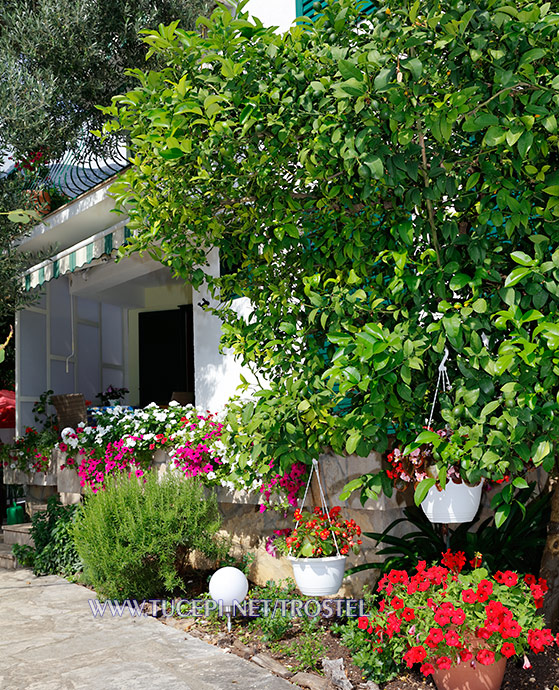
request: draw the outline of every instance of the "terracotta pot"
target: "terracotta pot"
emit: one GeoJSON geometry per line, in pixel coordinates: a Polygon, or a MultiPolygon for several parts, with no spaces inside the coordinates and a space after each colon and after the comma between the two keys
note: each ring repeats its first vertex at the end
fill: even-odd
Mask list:
{"type": "Polygon", "coordinates": [[[26,190],[26,193],[29,198],[31,209],[37,211],[41,215],[45,215],[49,213],[51,209],[51,200],[50,193],[45,190],[26,190]]]}
{"type": "Polygon", "coordinates": [[[500,660],[488,666],[483,665],[476,661],[462,662],[446,670],[436,669],[433,673],[433,679],[438,690],[499,690],[503,681],[506,665],[506,658],[502,657],[500,660]]]}

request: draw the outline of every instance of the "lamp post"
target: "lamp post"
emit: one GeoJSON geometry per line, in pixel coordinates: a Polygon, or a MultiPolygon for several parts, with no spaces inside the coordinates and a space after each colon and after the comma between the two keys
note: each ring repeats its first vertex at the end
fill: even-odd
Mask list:
{"type": "Polygon", "coordinates": [[[210,595],[215,602],[222,605],[227,617],[227,627],[229,633],[231,630],[231,619],[232,609],[234,602],[241,603],[245,598],[248,591],[248,582],[246,576],[239,569],[229,566],[218,569],[212,576],[209,583],[209,591],[210,595]]]}

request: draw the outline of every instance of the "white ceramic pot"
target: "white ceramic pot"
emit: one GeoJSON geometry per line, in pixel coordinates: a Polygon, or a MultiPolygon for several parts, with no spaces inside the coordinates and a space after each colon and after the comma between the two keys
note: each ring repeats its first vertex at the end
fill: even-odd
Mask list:
{"type": "Polygon", "coordinates": [[[337,556],[318,558],[297,558],[289,556],[288,558],[291,563],[296,583],[302,594],[310,596],[327,596],[336,594],[339,590],[341,586],[345,570],[346,556],[337,556]]]}
{"type": "Polygon", "coordinates": [[[429,520],[434,523],[460,523],[469,522],[474,519],[480,504],[483,485],[483,480],[475,486],[470,486],[464,483],[458,483],[448,480],[445,489],[440,492],[435,485],[430,489],[421,505],[422,509],[429,520]]]}

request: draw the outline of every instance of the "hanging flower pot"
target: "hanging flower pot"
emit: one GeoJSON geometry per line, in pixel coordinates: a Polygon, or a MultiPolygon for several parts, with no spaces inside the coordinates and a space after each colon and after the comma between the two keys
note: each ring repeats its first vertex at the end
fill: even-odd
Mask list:
{"type": "Polygon", "coordinates": [[[471,486],[463,482],[455,482],[449,479],[444,490],[436,485],[430,488],[425,499],[421,502],[421,508],[430,522],[437,523],[461,523],[473,521],[480,504],[483,485],[483,480],[475,486],[471,486]]]}
{"type": "Polygon", "coordinates": [[[296,584],[303,595],[312,596],[328,596],[336,594],[340,589],[345,571],[346,557],[341,555],[321,558],[296,558],[289,555],[288,559],[291,563],[296,584]]]}
{"type": "Polygon", "coordinates": [[[490,665],[484,665],[473,660],[454,665],[447,669],[435,669],[432,674],[437,690],[499,690],[502,684],[503,679],[506,667],[506,658],[503,657],[490,665]]]}

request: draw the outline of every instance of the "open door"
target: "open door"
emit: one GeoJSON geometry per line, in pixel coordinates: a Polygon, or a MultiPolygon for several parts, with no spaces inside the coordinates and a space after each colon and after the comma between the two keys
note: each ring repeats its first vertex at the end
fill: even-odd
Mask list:
{"type": "Polygon", "coordinates": [[[194,349],[192,305],[185,305],[174,310],[139,313],[139,371],[140,405],[143,407],[152,402],[162,405],[167,405],[176,391],[189,394],[188,398],[194,402],[194,349]]]}

